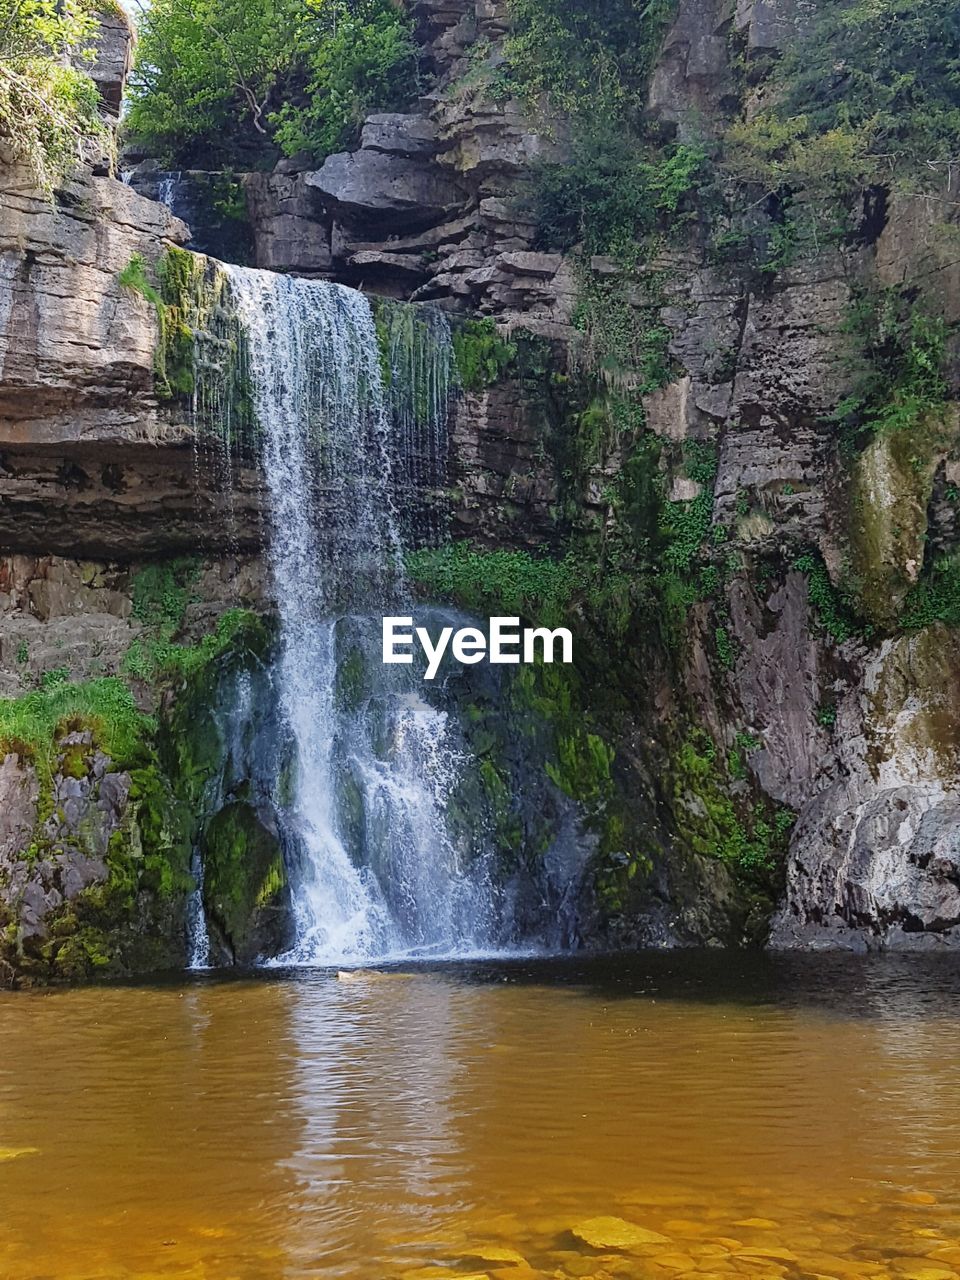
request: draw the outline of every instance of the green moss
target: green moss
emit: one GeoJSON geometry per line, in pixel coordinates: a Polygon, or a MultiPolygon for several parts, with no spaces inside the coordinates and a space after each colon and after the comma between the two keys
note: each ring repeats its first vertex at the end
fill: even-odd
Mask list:
{"type": "Polygon", "coordinates": [[[452,337],[454,356],[461,385],[466,391],[475,392],[501,381],[514,363],[517,355],[517,344],[501,336],[493,319],[488,317],[468,321],[455,327],[452,337]]]}
{"type": "Polygon", "coordinates": [[[243,803],[234,803],[221,810],[208,825],[202,839],[204,859],[204,900],[207,912],[236,956],[252,959],[256,953],[257,912],[277,904],[287,882],[278,839],[265,829],[250,806],[243,803]]]}
{"type": "Polygon", "coordinates": [[[122,768],[141,758],[144,740],[155,730],[154,722],[139,712],[129,690],[121,680],[111,677],[80,684],[58,681],[15,700],[0,700],[0,743],[26,752],[36,765],[40,774],[48,778],[57,760],[57,740],[67,732],[90,730],[102,750],[122,768]]]}
{"type": "Polygon", "coordinates": [[[785,851],[787,837],[796,817],[784,808],[769,813],[763,802],[747,805],[736,802],[730,793],[718,751],[713,741],[705,731],[693,728],[682,742],[671,763],[672,805],[679,833],[685,844],[697,854],[725,862],[746,873],[768,874],[774,870],[777,860],[785,851]]]}
{"type": "Polygon", "coordinates": [[[568,797],[581,803],[588,812],[599,815],[613,796],[614,788],[612,771],[615,755],[613,748],[591,729],[581,703],[580,679],[574,667],[539,662],[518,668],[511,685],[511,701],[531,734],[545,734],[546,757],[545,768],[550,779],[568,797]]]}
{"type": "Polygon", "coordinates": [[[119,276],[119,284],[142,295],[156,310],[159,334],[154,360],[155,388],[160,400],[190,397],[196,388],[196,372],[194,364],[195,330],[209,310],[222,285],[218,280],[208,286],[206,279],[206,263],[202,257],[171,245],[154,265],[155,284],[150,280],[146,261],[142,255],[135,254],[119,276]]]}
{"type": "Polygon", "coordinates": [[[908,428],[878,432],[854,463],[849,531],[852,575],[851,579],[860,609],[874,624],[891,627],[923,561],[927,530],[927,509],[932,496],[935,472],[951,436],[956,436],[956,417],[939,409],[916,421],[908,428]]]}
{"type": "Polygon", "coordinates": [[[513,790],[502,770],[489,757],[480,761],[479,778],[492,824],[494,841],[502,859],[515,859],[522,846],[525,833],[513,790]]]}
{"type": "Polygon", "coordinates": [[[337,667],[335,695],[338,708],[348,712],[356,711],[370,695],[372,688],[370,676],[363,650],[358,646],[353,646],[345,656],[340,657],[337,667]]]}

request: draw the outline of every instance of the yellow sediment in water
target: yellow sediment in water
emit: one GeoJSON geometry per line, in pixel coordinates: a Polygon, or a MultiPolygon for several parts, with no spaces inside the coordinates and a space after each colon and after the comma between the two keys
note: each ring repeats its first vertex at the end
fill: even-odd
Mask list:
{"type": "Polygon", "coordinates": [[[703,1000],[540,982],[459,980],[455,974],[413,973],[400,982],[313,973],[302,979],[0,996],[0,1277],[16,1280],[273,1280],[303,1276],[334,1280],[893,1280],[960,1280],[960,1019],[926,990],[915,1002],[886,980],[849,1015],[802,1000],[703,1000]]]}

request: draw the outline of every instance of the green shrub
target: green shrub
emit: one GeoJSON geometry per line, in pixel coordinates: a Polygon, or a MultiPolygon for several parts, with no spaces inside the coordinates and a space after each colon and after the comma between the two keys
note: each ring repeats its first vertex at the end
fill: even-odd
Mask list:
{"type": "Polygon", "coordinates": [[[576,569],[572,560],[535,559],[526,552],[504,551],[483,552],[474,550],[465,542],[413,553],[406,558],[410,575],[429,592],[439,598],[455,600],[466,608],[483,614],[492,608],[499,614],[532,618],[545,625],[558,626],[566,616],[577,585],[576,569]]]}
{"type": "Polygon", "coordinates": [[[947,331],[944,321],[923,311],[908,292],[892,287],[858,296],[852,305],[844,326],[866,361],[866,370],[849,397],[838,406],[833,418],[847,431],[874,431],[907,432],[923,427],[942,409],[949,392],[944,377],[947,331]]]}
{"type": "Polygon", "coordinates": [[[821,627],[839,644],[858,634],[867,634],[869,629],[860,625],[849,599],[834,587],[825,565],[817,553],[808,551],[794,561],[794,568],[807,575],[809,601],[814,608],[821,627]]]}
{"type": "Polygon", "coordinates": [[[545,95],[563,112],[616,116],[636,114],[643,109],[646,81],[676,8],[675,0],[608,0],[600,6],[593,0],[509,0],[514,32],[506,45],[506,56],[511,87],[533,99],[545,95]]]}
{"type": "Polygon", "coordinates": [[[0,138],[13,152],[14,156],[29,166],[39,186],[49,191],[78,161],[83,138],[103,132],[97,87],[89,76],[69,63],[83,59],[95,33],[97,4],[84,0],[66,4],[54,0],[0,0],[0,138]]]}
{"type": "Polygon", "coordinates": [[[134,575],[131,586],[134,616],[146,626],[156,629],[163,639],[170,640],[181,628],[193,585],[199,573],[199,562],[191,557],[182,557],[173,560],[146,565],[134,575]]]}
{"type": "Polygon", "coordinates": [[[907,595],[900,618],[900,625],[906,630],[919,630],[938,621],[951,626],[960,626],[960,553],[937,560],[907,595]]]}
{"type": "Polygon", "coordinates": [[[936,0],[835,0],[818,6],[801,39],[785,52],[766,95],[773,105],[730,131],[728,159],[740,177],[761,182],[772,191],[789,184],[821,189],[827,194],[857,189],[872,181],[887,182],[898,170],[908,169],[928,176],[953,160],[960,123],[960,9],[936,0]]]}
{"type": "Polygon", "coordinates": [[[538,240],[541,247],[566,250],[581,242],[587,254],[610,254],[629,262],[635,254],[636,240],[668,222],[675,229],[683,203],[709,181],[709,163],[703,147],[675,143],[661,150],[653,149],[628,130],[603,119],[580,127],[574,134],[571,160],[567,163],[542,165],[538,171],[532,211],[538,226],[538,240]]]}

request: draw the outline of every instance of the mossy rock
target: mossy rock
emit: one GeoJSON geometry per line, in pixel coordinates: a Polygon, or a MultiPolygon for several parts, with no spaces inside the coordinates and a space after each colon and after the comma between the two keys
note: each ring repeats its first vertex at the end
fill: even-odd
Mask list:
{"type": "Polygon", "coordinates": [[[279,839],[263,825],[255,809],[247,803],[232,803],[220,811],[207,825],[200,844],[204,869],[203,898],[212,940],[229,959],[238,964],[250,964],[260,956],[278,954],[287,938],[290,915],[289,889],[279,839]]]}
{"type": "Polygon", "coordinates": [[[957,406],[951,405],[944,411],[929,415],[910,430],[879,432],[857,459],[853,476],[849,529],[854,590],[863,613],[872,622],[886,629],[894,626],[909,590],[918,582],[923,566],[927,532],[928,512],[936,469],[957,429],[957,406]]]}

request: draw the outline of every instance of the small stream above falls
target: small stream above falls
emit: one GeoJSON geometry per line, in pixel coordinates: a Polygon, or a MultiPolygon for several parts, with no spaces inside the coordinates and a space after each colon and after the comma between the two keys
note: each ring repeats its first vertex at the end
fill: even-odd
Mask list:
{"type": "MultiPolygon", "coordinates": [[[[277,963],[335,965],[401,956],[474,954],[508,947],[555,946],[570,932],[547,926],[541,908],[561,899],[514,871],[505,877],[482,810],[464,813],[464,793],[477,766],[442,681],[426,686],[419,668],[381,664],[382,616],[416,611],[418,622],[450,623],[450,612],[414,605],[404,571],[404,549],[435,542],[444,534],[440,495],[446,479],[446,427],[454,376],[450,328],[441,311],[392,304],[390,323],[376,320],[369,299],[350,288],[227,266],[225,299],[239,329],[242,366],[238,380],[250,402],[268,512],[265,544],[279,619],[278,653],[260,695],[275,706],[253,705],[250,715],[281,723],[279,734],[254,746],[256,790],[269,790],[289,881],[292,926],[277,963]]],[[[203,417],[230,444],[237,430],[236,397],[219,386],[203,391],[203,417]]],[[[203,935],[197,935],[193,958],[204,956],[203,935]]]]}

